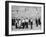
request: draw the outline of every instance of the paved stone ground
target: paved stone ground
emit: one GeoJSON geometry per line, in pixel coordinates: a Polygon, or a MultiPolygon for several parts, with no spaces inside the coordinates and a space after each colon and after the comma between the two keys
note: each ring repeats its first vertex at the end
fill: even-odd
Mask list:
{"type": "Polygon", "coordinates": [[[29,30],[40,30],[41,28],[41,26],[39,24],[37,28],[36,25],[33,25],[33,28],[31,29],[31,26],[29,24],[28,28],[20,29],[16,29],[15,26],[12,26],[13,31],[19,31],[17,30],[22,31],[24,30],[25,31],[29,30]]]}

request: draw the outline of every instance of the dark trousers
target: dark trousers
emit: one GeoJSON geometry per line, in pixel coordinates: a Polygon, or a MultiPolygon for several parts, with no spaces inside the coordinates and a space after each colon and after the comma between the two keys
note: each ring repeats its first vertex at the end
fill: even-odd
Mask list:
{"type": "Polygon", "coordinates": [[[32,28],[33,22],[31,22],[31,30],[32,28]]]}
{"type": "Polygon", "coordinates": [[[24,26],[22,27],[24,30],[25,25],[27,29],[28,27],[28,22],[25,22],[20,25],[24,26]]]}
{"type": "Polygon", "coordinates": [[[16,26],[16,30],[18,27],[17,26],[17,22],[15,26],[16,26]]]}
{"type": "Polygon", "coordinates": [[[41,23],[40,19],[37,20],[36,18],[36,26],[38,27],[39,24],[41,27],[41,23]]]}

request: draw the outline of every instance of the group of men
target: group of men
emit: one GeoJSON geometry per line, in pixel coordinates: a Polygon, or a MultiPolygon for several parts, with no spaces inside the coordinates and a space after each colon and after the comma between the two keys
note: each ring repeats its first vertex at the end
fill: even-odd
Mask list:
{"type": "MultiPolygon", "coordinates": [[[[33,20],[31,19],[21,19],[23,20],[19,19],[12,19],[12,26],[15,26],[16,29],[21,29],[28,28],[30,27],[28,26],[29,24],[32,30],[33,24],[33,20]]],[[[35,19],[36,26],[37,28],[39,24],[41,27],[41,19],[39,18],[40,19],[35,19]]]]}

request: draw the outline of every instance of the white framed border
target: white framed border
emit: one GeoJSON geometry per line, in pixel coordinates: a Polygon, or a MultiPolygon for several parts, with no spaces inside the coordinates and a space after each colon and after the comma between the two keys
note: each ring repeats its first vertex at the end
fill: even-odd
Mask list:
{"type": "Polygon", "coordinates": [[[32,33],[42,33],[44,30],[44,23],[43,25],[44,19],[43,21],[44,17],[44,15],[43,17],[44,13],[43,8],[44,10],[43,6],[45,5],[35,4],[31,4],[19,3],[9,3],[9,35],[14,34],[21,34],[32,33]],[[42,17],[41,22],[42,26],[41,24],[41,30],[36,30],[34,31],[35,30],[23,31],[19,32],[21,31],[11,31],[11,22],[12,24],[11,19],[11,7],[12,5],[21,6],[30,6],[41,7],[41,19],[42,17]]]}

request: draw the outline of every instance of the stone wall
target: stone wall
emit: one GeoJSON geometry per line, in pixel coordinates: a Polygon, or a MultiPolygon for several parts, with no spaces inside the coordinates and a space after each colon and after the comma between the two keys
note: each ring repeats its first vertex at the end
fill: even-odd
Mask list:
{"type": "Polygon", "coordinates": [[[11,11],[12,9],[12,18],[16,17],[20,18],[24,17],[23,18],[29,17],[27,18],[35,18],[40,17],[41,13],[41,7],[37,7],[27,6],[17,6],[13,5],[11,11]]]}

